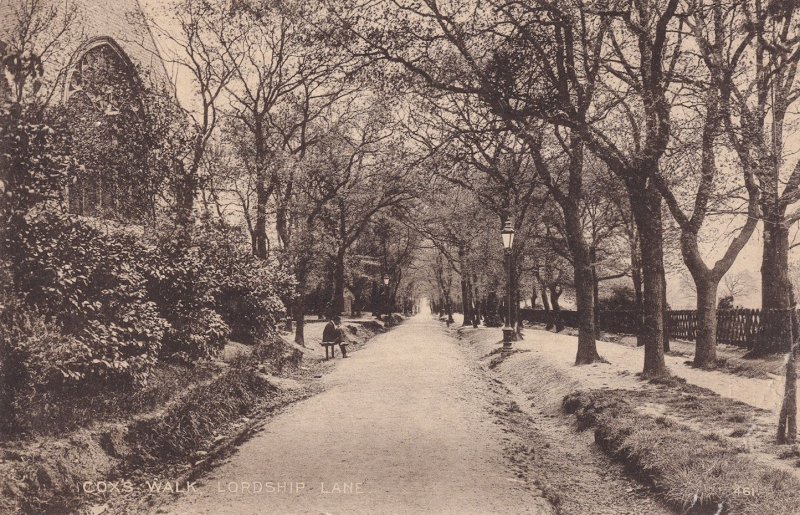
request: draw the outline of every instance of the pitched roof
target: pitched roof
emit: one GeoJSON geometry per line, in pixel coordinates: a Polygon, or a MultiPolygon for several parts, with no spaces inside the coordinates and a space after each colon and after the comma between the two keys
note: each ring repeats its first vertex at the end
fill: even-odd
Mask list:
{"type": "MultiPolygon", "coordinates": [[[[89,42],[101,38],[109,38],[115,41],[135,64],[152,73],[155,78],[169,83],[169,77],[152,33],[147,25],[141,22],[145,21],[144,13],[138,0],[50,0],[56,8],[63,9],[66,5],[78,9],[75,33],[81,36],[74,41],[68,41],[67,53],[73,54],[89,42]]],[[[21,4],[24,0],[0,0],[0,41],[8,39],[15,26],[18,10],[14,7],[21,4]]],[[[72,56],[57,56],[63,60],[72,56]]]]}

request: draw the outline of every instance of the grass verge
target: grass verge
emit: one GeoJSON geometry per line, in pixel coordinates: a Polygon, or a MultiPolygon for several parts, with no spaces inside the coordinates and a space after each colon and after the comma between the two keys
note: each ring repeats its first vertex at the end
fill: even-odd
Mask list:
{"type": "Polygon", "coordinates": [[[188,461],[211,443],[220,430],[233,421],[248,414],[277,391],[258,370],[255,362],[240,360],[214,379],[190,389],[181,398],[158,413],[136,419],[128,424],[113,424],[94,431],[76,431],[64,439],[43,441],[35,446],[3,451],[0,463],[0,474],[8,478],[0,488],[0,513],[74,513],[87,499],[81,489],[83,482],[105,482],[124,475],[130,471],[156,465],[160,468],[176,463],[188,461]]]}
{"type": "Polygon", "coordinates": [[[791,473],[758,463],[749,458],[745,450],[716,433],[704,433],[664,417],[653,417],[640,413],[627,398],[632,392],[619,390],[574,391],[563,399],[563,410],[575,415],[581,429],[594,428],[596,442],[606,453],[623,463],[631,473],[650,485],[672,506],[684,513],[726,513],[761,514],[796,513],[800,503],[800,481],[791,473]]]}
{"type": "Polygon", "coordinates": [[[219,370],[211,363],[190,364],[174,362],[161,362],[154,369],[146,385],[137,387],[125,386],[117,389],[85,386],[62,392],[36,392],[34,397],[26,401],[27,409],[18,415],[22,432],[14,434],[0,434],[0,442],[24,441],[56,436],[83,428],[89,428],[92,424],[122,421],[152,411],[174,399],[176,392],[186,391],[198,383],[210,380],[219,370]]]}
{"type": "MultiPolygon", "coordinates": [[[[106,483],[133,478],[136,485],[143,482],[138,479],[158,477],[170,480],[187,477],[207,464],[216,453],[233,445],[247,432],[255,421],[273,411],[313,393],[314,387],[305,382],[325,369],[325,364],[313,365],[305,371],[299,370],[304,354],[295,346],[275,337],[252,347],[250,351],[235,358],[228,364],[210,364],[197,367],[167,366],[144,390],[136,392],[100,392],[77,397],[64,406],[51,405],[45,410],[31,414],[35,429],[19,438],[2,442],[0,451],[0,513],[76,513],[87,505],[106,506],[110,513],[149,511],[146,504],[142,510],[129,509],[125,495],[88,495],[81,490],[83,482],[106,483]],[[59,414],[69,415],[66,426],[59,434],[55,425],[59,414]],[[279,378],[296,377],[297,390],[283,384],[279,378]],[[81,425],[80,413],[88,415],[81,425]]],[[[384,328],[373,321],[349,327],[354,345],[359,347],[384,328]]],[[[132,498],[144,498],[146,493],[136,490],[132,498]]]]}
{"type": "Polygon", "coordinates": [[[254,363],[242,358],[214,381],[195,387],[183,402],[174,405],[158,416],[139,421],[130,428],[126,439],[130,446],[129,461],[135,465],[151,463],[162,464],[186,460],[205,447],[209,439],[228,423],[246,415],[264,400],[275,393],[277,389],[259,373],[254,363]]]}

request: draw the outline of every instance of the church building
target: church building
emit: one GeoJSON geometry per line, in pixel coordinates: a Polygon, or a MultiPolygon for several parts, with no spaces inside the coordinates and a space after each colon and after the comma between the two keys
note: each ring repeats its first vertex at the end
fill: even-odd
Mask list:
{"type": "Polygon", "coordinates": [[[45,88],[52,88],[51,103],[62,109],[74,136],[72,151],[85,169],[70,186],[67,195],[68,209],[75,214],[134,222],[146,216],[151,200],[141,198],[151,194],[137,177],[137,170],[147,166],[139,129],[144,117],[142,98],[144,89],[160,88],[171,91],[170,81],[154,37],[138,0],[0,0],[0,43],[19,48],[28,39],[25,27],[40,27],[34,41],[27,45],[42,53],[45,88]]]}

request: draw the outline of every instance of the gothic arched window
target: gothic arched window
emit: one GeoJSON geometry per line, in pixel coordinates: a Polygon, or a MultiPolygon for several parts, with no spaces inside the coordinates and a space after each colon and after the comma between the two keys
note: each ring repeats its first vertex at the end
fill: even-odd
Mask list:
{"type": "Polygon", "coordinates": [[[83,167],[68,191],[70,212],[90,216],[136,221],[146,215],[148,202],[144,197],[140,178],[146,164],[146,149],[142,140],[144,118],[140,87],[131,62],[113,41],[102,39],[95,42],[84,49],[67,79],[65,95],[65,107],[72,134],[71,142],[72,153],[83,167]]]}

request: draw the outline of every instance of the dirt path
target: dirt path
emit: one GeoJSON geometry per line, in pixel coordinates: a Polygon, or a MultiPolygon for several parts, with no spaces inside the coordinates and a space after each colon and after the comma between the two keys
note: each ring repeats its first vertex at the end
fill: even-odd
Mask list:
{"type": "Polygon", "coordinates": [[[425,315],[416,317],[388,333],[375,338],[366,349],[339,363],[334,371],[323,379],[328,385],[325,392],[300,403],[268,423],[263,431],[243,445],[228,461],[211,472],[190,491],[158,511],[162,513],[405,513],[424,512],[447,513],[551,513],[553,509],[536,486],[522,478],[507,456],[509,450],[529,443],[503,428],[503,423],[497,415],[495,392],[486,388],[486,378],[474,371],[454,340],[435,322],[425,315]]]}

